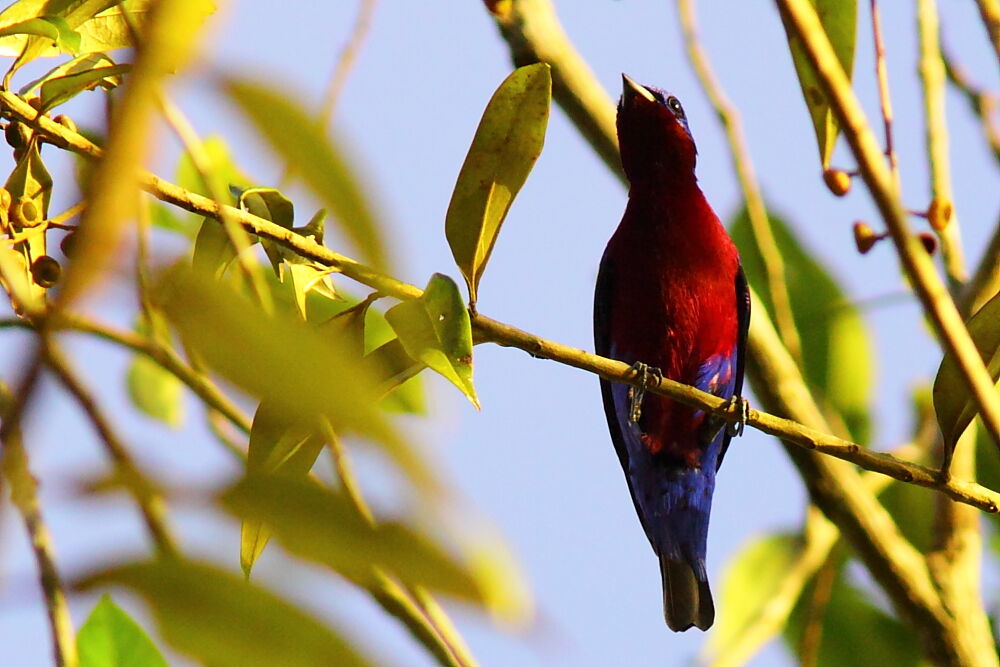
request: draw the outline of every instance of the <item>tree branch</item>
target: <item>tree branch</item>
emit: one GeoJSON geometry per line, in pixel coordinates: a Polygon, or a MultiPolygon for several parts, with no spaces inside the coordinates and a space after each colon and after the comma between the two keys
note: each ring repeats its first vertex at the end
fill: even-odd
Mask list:
{"type": "Polygon", "coordinates": [[[981,414],[984,424],[1000,448],[1000,397],[966,328],[961,316],[936,272],[932,262],[911,230],[896,187],[862,109],[824,31],[814,8],[808,0],[776,0],[779,8],[786,17],[790,30],[802,41],[803,47],[816,72],[834,112],[858,162],[861,173],[895,243],[905,274],[915,290],[940,339],[943,349],[954,356],[981,414]]]}
{"type": "Polygon", "coordinates": [[[773,306],[777,328],[786,347],[801,367],[802,361],[801,343],[794,319],[784,271],[784,261],[776,241],[754,171],[743,132],[740,115],[727,98],[698,39],[696,14],[693,0],[677,0],[677,8],[689,60],[725,131],[735,172],[742,190],[752,231],[763,263],[766,284],[773,306]]]}
{"type": "Polygon", "coordinates": [[[148,531],[160,555],[172,557],[180,554],[167,522],[165,501],[149,482],[133,460],[128,450],[98,407],[94,398],[73,371],[64,355],[51,340],[46,340],[44,348],[45,362],[67,390],[77,401],[92,423],[128,492],[132,495],[141,512],[148,531]]]}

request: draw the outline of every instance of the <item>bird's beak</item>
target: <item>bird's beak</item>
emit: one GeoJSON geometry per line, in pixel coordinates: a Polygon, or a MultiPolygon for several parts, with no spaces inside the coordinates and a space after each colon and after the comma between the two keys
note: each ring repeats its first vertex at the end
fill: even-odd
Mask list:
{"type": "Polygon", "coordinates": [[[623,83],[623,96],[628,97],[640,96],[651,102],[655,102],[656,99],[649,90],[623,73],[622,75],[623,83]]]}

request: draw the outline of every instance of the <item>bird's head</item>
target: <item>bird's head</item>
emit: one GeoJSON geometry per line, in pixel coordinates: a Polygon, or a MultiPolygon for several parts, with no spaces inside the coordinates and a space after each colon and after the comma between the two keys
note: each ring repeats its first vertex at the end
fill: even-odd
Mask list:
{"type": "Polygon", "coordinates": [[[654,178],[658,175],[671,176],[682,174],[693,174],[697,152],[683,108],[677,98],[661,90],[641,85],[623,73],[623,92],[618,106],[617,127],[622,163],[630,182],[654,178]]]}

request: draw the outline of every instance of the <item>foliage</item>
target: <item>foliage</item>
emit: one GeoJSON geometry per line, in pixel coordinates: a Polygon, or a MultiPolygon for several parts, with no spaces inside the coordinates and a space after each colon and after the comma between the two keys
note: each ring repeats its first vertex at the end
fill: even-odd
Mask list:
{"type": "MultiPolygon", "coordinates": [[[[89,490],[126,490],[140,510],[157,555],[101,564],[73,580],[75,591],[126,589],[142,598],[158,631],[155,642],[106,592],[74,638],[69,632],[32,473],[18,427],[36,384],[34,374],[2,398],[3,481],[31,533],[61,661],[89,666],[166,664],[157,642],[206,664],[366,665],[375,662],[352,628],[320,617],[256,578],[267,546],[361,590],[404,624],[434,659],[449,666],[474,663],[435,597],[445,598],[492,619],[526,622],[533,607],[523,579],[501,539],[458,527],[483,523],[418,445],[408,421],[426,412],[423,382],[429,368],[480,408],[473,376],[475,343],[484,341],[478,289],[507,217],[545,142],[554,84],[562,104],[572,109],[574,80],[552,63],[528,61],[505,77],[486,106],[451,194],[442,234],[469,289],[466,303],[454,278],[434,272],[423,289],[396,280],[393,238],[342,131],[331,132],[287,87],[244,73],[215,76],[217,86],[286,173],[279,183],[258,183],[236,163],[223,136],[200,139],[174,108],[165,82],[184,75],[214,5],[180,0],[19,0],[0,12],[0,55],[12,57],[0,101],[13,160],[0,196],[0,278],[14,313],[7,323],[37,332],[27,368],[52,370],[100,434],[115,473],[89,490]],[[229,564],[202,561],[176,546],[164,508],[178,499],[164,479],[143,472],[94,398],[60,361],[62,333],[75,328],[123,345],[132,356],[123,384],[136,411],[175,429],[191,424],[190,405],[206,415],[221,443],[237,454],[238,478],[192,491],[185,500],[239,524],[241,534],[229,564]],[[88,318],[82,305],[109,278],[134,274],[134,331],[122,332],[88,318]],[[161,114],[185,144],[173,187],[141,169],[161,114]],[[59,109],[82,95],[101,95],[110,109],[106,138],[93,145],[59,109]],[[375,461],[403,502],[369,504],[367,478],[355,479],[351,460],[358,452],[375,461]],[[76,184],[55,180],[46,164],[56,147],[89,155],[76,184]],[[43,56],[60,61],[11,93],[22,67],[43,56]],[[295,185],[302,185],[324,208],[296,220],[295,185]],[[54,192],[80,190],[83,205],[58,213],[51,210],[54,192]],[[324,245],[330,236],[354,249],[360,262],[324,245]],[[336,479],[322,467],[332,460],[336,479]]],[[[802,530],[761,535],[732,559],[722,584],[718,625],[706,646],[710,658],[731,646],[783,637],[790,650],[819,665],[924,663],[926,646],[874,588],[880,584],[899,608],[898,593],[870,566],[873,585],[854,576],[867,554],[843,546],[837,532],[844,524],[840,508],[822,520],[814,509],[802,530]]],[[[764,257],[775,252],[783,264],[792,322],[802,340],[791,390],[856,451],[872,441],[875,355],[867,325],[848,291],[803,241],[792,221],[769,213],[770,240],[754,229],[743,209],[729,225],[749,281],[761,298],[754,306],[758,321],[778,319],[764,257]]],[[[941,429],[946,461],[977,448],[980,479],[994,490],[1000,482],[1000,465],[958,358],[947,353],[934,380],[932,400],[918,400],[910,455],[929,461],[941,429]]],[[[951,554],[940,540],[948,502],[924,488],[867,475],[857,485],[877,498],[878,524],[922,569],[942,578],[951,554]]],[[[841,124],[787,12],[783,12],[791,56],[818,143],[821,169],[828,171],[841,124]]],[[[855,51],[857,3],[809,0],[840,65],[850,77],[855,51]]],[[[967,329],[994,381],[1000,376],[1000,296],[994,296],[967,320],[967,329]]],[[[986,615],[974,590],[958,611],[940,590],[933,591],[941,608],[917,610],[928,616],[986,615]]],[[[486,2],[501,25],[529,2],[486,2]]],[[[572,364],[594,371],[593,359],[580,353],[572,364]]],[[[865,252],[882,238],[866,225],[865,252]]]]}

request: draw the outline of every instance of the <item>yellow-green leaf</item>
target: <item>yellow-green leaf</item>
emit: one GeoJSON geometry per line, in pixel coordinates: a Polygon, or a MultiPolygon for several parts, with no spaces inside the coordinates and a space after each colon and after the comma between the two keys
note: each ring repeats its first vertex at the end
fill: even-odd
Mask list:
{"type": "Polygon", "coordinates": [[[65,19],[57,16],[42,16],[0,28],[0,38],[17,35],[32,35],[46,38],[52,42],[60,51],[74,53],[79,49],[81,39],[80,35],[69,26],[65,19]]]}
{"type": "Polygon", "coordinates": [[[51,78],[42,83],[40,88],[41,110],[46,111],[66,102],[82,92],[101,86],[107,88],[112,88],[120,84],[122,75],[132,70],[130,65],[113,65],[51,78]]]}
{"type": "Polygon", "coordinates": [[[802,545],[801,537],[785,534],[775,534],[758,538],[743,547],[727,564],[722,583],[719,605],[718,622],[709,637],[709,650],[716,656],[743,634],[777,592],[802,545]]]}
{"type": "MultiPolygon", "coordinates": [[[[177,376],[168,371],[144,354],[135,354],[127,374],[127,387],[131,400],[140,411],[173,427],[178,427],[182,424],[184,415],[183,404],[183,384],[177,376]]],[[[156,321],[152,326],[142,317],[135,328],[142,335],[154,338],[164,343],[169,341],[169,334],[161,315],[153,314],[156,321]]]]}
{"type": "Polygon", "coordinates": [[[323,565],[362,585],[370,581],[372,568],[376,567],[408,584],[421,586],[461,600],[489,607],[495,602],[488,595],[492,593],[475,564],[450,553],[429,537],[400,522],[382,521],[372,526],[342,493],[326,489],[304,478],[256,476],[244,479],[225,492],[221,499],[223,506],[239,518],[261,520],[271,527],[276,540],[295,555],[323,565]]]}
{"type": "MultiPolygon", "coordinates": [[[[770,214],[769,220],[779,250],[784,260],[785,277],[795,324],[801,339],[805,377],[823,403],[839,413],[855,441],[866,443],[870,432],[870,398],[875,365],[871,339],[865,322],[858,308],[849,299],[834,276],[797,237],[792,226],[778,215],[770,214]]],[[[763,307],[775,317],[761,257],[745,209],[739,211],[730,227],[730,232],[740,251],[745,272],[763,307]]]]}
{"type": "Polygon", "coordinates": [[[271,667],[327,667],[334,664],[343,667],[361,667],[370,664],[330,627],[276,595],[212,565],[178,559],[162,559],[155,561],[123,564],[89,575],[76,585],[86,591],[98,587],[123,586],[143,597],[149,605],[164,639],[175,648],[201,663],[222,667],[245,667],[249,665],[267,665],[271,667]]]}
{"type": "MultiPolygon", "coordinates": [[[[261,402],[254,417],[249,439],[247,470],[247,475],[274,474],[303,477],[311,470],[324,445],[324,440],[315,433],[315,429],[291,422],[281,409],[268,402],[261,402]]],[[[252,567],[264,549],[270,536],[270,529],[258,519],[246,519],[241,526],[241,539],[240,562],[245,575],[249,576],[252,567]]]]}
{"type": "Polygon", "coordinates": [[[440,273],[433,275],[420,298],[399,304],[386,312],[386,318],[409,356],[434,370],[450,381],[466,395],[476,408],[480,407],[473,383],[472,342],[471,322],[458,287],[452,279],[440,273]]]}
{"type": "Polygon", "coordinates": [[[360,252],[363,258],[377,267],[385,267],[387,258],[384,241],[371,207],[340,143],[328,135],[315,118],[293,101],[296,96],[253,81],[232,78],[224,81],[224,90],[253,124],[260,134],[277,154],[283,157],[296,176],[302,179],[322,201],[360,252]]]}
{"type": "Polygon", "coordinates": [[[507,77],[494,94],[485,110],[457,180],[446,216],[445,232],[455,260],[467,282],[471,305],[476,303],[478,285],[497,239],[502,224],[514,199],[524,183],[543,147],[551,99],[551,79],[549,66],[543,62],[519,68],[507,77]]]}
{"type": "MultiPolygon", "coordinates": [[[[789,46],[806,105],[813,123],[823,169],[828,167],[839,130],[839,126],[832,112],[814,69],[809,62],[801,42],[786,28],[789,46]]],[[[828,37],[848,79],[852,77],[855,43],[857,4],[856,0],[811,0],[828,37]]]]}
{"type": "Polygon", "coordinates": [[[284,313],[266,314],[253,302],[230,286],[185,267],[177,267],[160,282],[161,301],[165,313],[179,331],[187,346],[211,368],[251,395],[270,402],[292,422],[310,423],[319,417],[326,417],[338,433],[353,433],[382,444],[385,452],[419,485],[432,486],[432,475],[415,451],[405,445],[400,436],[377,407],[377,380],[365,364],[337,337],[323,334],[315,328],[284,313]]]}
{"type": "Polygon", "coordinates": [[[120,607],[114,603],[109,595],[105,594],[95,606],[77,635],[77,646],[80,667],[123,667],[131,665],[138,667],[168,667],[168,663],[143,629],[120,607]]]}
{"type": "MultiPolygon", "coordinates": [[[[948,354],[943,358],[933,385],[933,402],[946,446],[953,449],[972,419],[978,414],[978,408],[958,365],[953,355],[948,354]]],[[[981,307],[966,323],[970,334],[994,382],[1000,378],[1000,292],[981,307]]]]}

